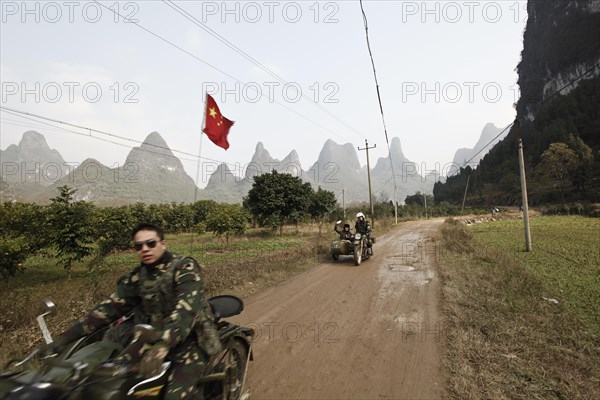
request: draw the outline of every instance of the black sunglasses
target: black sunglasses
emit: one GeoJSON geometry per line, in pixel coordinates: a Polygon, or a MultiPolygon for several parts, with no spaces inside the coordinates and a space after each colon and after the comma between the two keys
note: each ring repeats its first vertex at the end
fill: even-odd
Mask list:
{"type": "Polygon", "coordinates": [[[137,251],[141,251],[143,247],[144,243],[149,249],[155,248],[158,242],[154,239],[150,239],[142,242],[135,242],[133,248],[137,251]]]}

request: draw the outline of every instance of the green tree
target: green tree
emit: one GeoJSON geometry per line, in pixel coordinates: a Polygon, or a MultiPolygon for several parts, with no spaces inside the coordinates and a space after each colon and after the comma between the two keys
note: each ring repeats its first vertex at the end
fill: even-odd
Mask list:
{"type": "Polygon", "coordinates": [[[45,207],[30,203],[14,203],[11,202],[0,205],[0,231],[3,236],[14,238],[22,237],[27,244],[29,253],[34,253],[42,249],[51,245],[49,237],[47,233],[47,211],[45,207]]]}
{"type": "Polygon", "coordinates": [[[593,155],[592,149],[578,136],[570,134],[567,143],[569,147],[575,151],[579,160],[579,164],[574,172],[572,176],[573,184],[579,192],[584,192],[592,174],[591,169],[592,169],[593,155]]]}
{"type": "Polygon", "coordinates": [[[217,236],[225,236],[227,246],[228,246],[230,235],[240,235],[244,233],[248,224],[248,214],[239,204],[222,204],[214,207],[206,221],[206,226],[207,230],[212,232],[217,236]]]}
{"type": "Polygon", "coordinates": [[[26,259],[29,250],[26,241],[22,236],[20,237],[14,238],[6,236],[2,236],[0,239],[0,278],[5,279],[15,275],[17,272],[22,271],[22,262],[26,259]]]}
{"type": "Polygon", "coordinates": [[[198,224],[198,223],[202,223],[206,221],[209,215],[219,204],[213,200],[199,200],[194,203],[191,206],[193,210],[194,218],[194,226],[198,224]]]}
{"type": "Polygon", "coordinates": [[[96,257],[93,264],[99,263],[111,252],[117,250],[126,250],[131,248],[131,230],[136,224],[132,211],[132,207],[123,206],[121,207],[109,207],[98,210],[96,221],[96,233],[98,249],[96,257]]]}
{"type": "Polygon", "coordinates": [[[297,223],[306,217],[310,203],[312,195],[314,191],[309,183],[303,183],[300,178],[291,175],[286,173],[278,173],[275,169],[270,173],[264,174],[254,177],[254,183],[248,194],[244,199],[244,207],[248,209],[257,222],[262,226],[270,226],[274,228],[279,228],[281,236],[284,225],[290,223],[297,223]]]}
{"type": "Polygon", "coordinates": [[[319,230],[319,235],[321,235],[322,226],[323,222],[325,216],[331,213],[335,210],[337,203],[334,193],[330,191],[324,190],[319,187],[317,191],[312,194],[308,211],[311,217],[318,224],[319,230]]]}
{"type": "Polygon", "coordinates": [[[540,163],[538,165],[538,171],[543,175],[555,179],[558,183],[561,195],[561,201],[564,201],[564,191],[567,180],[570,176],[578,167],[580,163],[576,153],[564,143],[557,142],[555,143],[551,143],[547,150],[543,152],[540,163]]]}
{"type": "Polygon", "coordinates": [[[426,206],[425,205],[425,200],[428,207],[430,207],[434,205],[434,196],[432,195],[424,194],[419,191],[416,192],[416,193],[412,195],[408,195],[405,199],[405,204],[408,205],[418,205],[422,207],[426,206]]]}
{"type": "Polygon", "coordinates": [[[74,195],[77,189],[72,189],[65,185],[58,188],[59,195],[51,200],[50,210],[48,221],[51,228],[51,237],[53,245],[57,248],[58,265],[62,265],[65,269],[70,269],[73,262],[80,261],[92,252],[92,245],[96,232],[91,223],[94,215],[94,205],[81,201],[74,201],[74,195]]]}

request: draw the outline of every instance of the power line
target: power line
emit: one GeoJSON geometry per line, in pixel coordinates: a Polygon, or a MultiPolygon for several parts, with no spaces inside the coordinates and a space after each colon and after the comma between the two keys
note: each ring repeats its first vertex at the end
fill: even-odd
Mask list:
{"type": "MultiPolygon", "coordinates": [[[[175,11],[214,37],[268,74],[283,84],[288,84],[290,83],[243,50],[200,21],[187,11],[170,0],[161,0],[175,11]]],[[[305,94],[301,92],[301,97],[313,104],[326,113],[353,131],[358,136],[362,138],[364,135],[349,124],[344,121],[309,97],[305,94]]]]}
{"type": "MultiPolygon", "coordinates": [[[[137,22],[122,15],[117,11],[95,0],[92,0],[102,7],[112,12],[116,15],[141,29],[155,37],[174,47],[211,68],[223,74],[238,83],[243,83],[242,81],[209,63],[165,38],[155,33],[141,25],[137,22]]],[[[309,118],[280,102],[271,99],[255,89],[255,88],[251,86],[261,98],[264,97],[277,104],[307,121],[341,139],[346,140],[344,137],[334,132],[315,121],[309,118]]]]}
{"type": "MultiPolygon", "coordinates": [[[[150,147],[191,155],[188,153],[162,146],[148,143],[110,133],[92,128],[81,126],[35,114],[13,109],[0,105],[0,111],[35,123],[37,125],[25,124],[21,121],[9,120],[1,117],[0,122],[5,123],[9,122],[13,125],[38,129],[48,129],[44,127],[54,128],[53,132],[64,132],[98,140],[131,149],[134,147],[101,137],[92,135],[92,131],[96,133],[131,142],[138,144],[145,144],[150,147]],[[56,124],[66,125],[87,131],[87,132],[79,132],[56,124]]],[[[145,148],[135,147],[139,150],[148,153],[185,161],[196,162],[198,158],[204,160],[220,164],[225,164],[232,167],[236,170],[240,165],[204,157],[200,157],[193,155],[194,159],[178,157],[173,154],[166,154],[145,148]]],[[[245,177],[234,175],[236,181],[245,179],[245,177]]],[[[328,187],[315,181],[317,185],[326,188],[328,187]]],[[[329,188],[333,190],[342,190],[340,189],[329,188]]],[[[301,171],[306,173],[308,177],[308,171],[301,171]]]]}
{"type": "Polygon", "coordinates": [[[364,24],[367,46],[372,66],[376,89],[377,96],[384,130],[385,137],[389,155],[391,167],[392,177],[394,181],[394,197],[396,196],[397,186],[395,176],[393,159],[389,142],[381,98],[379,86],[376,71],[374,60],[371,49],[368,32],[368,23],[366,14],[364,10],[362,0],[360,0],[360,6],[364,24]]]}
{"type": "MultiPolygon", "coordinates": [[[[96,136],[92,136],[92,132],[130,142],[142,145],[142,144],[159,149],[168,150],[193,157],[194,159],[181,158],[184,160],[189,161],[196,161],[197,159],[201,159],[217,163],[227,164],[225,165],[236,166],[233,164],[221,161],[196,155],[167,147],[153,144],[121,136],[92,128],[81,126],[35,114],[22,111],[10,108],[0,105],[0,110],[8,113],[37,123],[46,125],[79,135],[92,138],[114,144],[129,148],[133,148],[134,147],[96,136]],[[31,117],[64,125],[87,131],[88,133],[79,132],[46,122],[36,120],[31,117]]],[[[147,149],[142,149],[140,146],[140,150],[168,157],[179,158],[174,155],[171,155],[152,151],[147,149]]]]}
{"type": "MultiPolygon", "coordinates": [[[[549,96],[545,99],[540,102],[530,109],[531,114],[532,113],[540,108],[544,104],[557,95],[565,89],[581,79],[588,74],[596,69],[600,67],[600,63],[596,63],[596,64],[569,82],[549,96]]],[[[468,160],[464,162],[462,166],[458,168],[455,175],[464,167],[499,137],[508,129],[512,127],[515,123],[514,121],[511,123],[497,135],[493,138],[476,153],[468,160]]]]}

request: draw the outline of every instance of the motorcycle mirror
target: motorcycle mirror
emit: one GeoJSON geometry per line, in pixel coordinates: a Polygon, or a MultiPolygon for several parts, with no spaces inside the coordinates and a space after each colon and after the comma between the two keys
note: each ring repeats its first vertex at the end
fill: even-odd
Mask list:
{"type": "Polygon", "coordinates": [[[47,299],[43,299],[42,304],[45,310],[42,314],[37,317],[36,319],[41,330],[45,341],[48,344],[53,342],[53,340],[44,318],[45,316],[54,314],[56,309],[55,304],[51,300],[47,299]]]}
{"type": "Polygon", "coordinates": [[[45,311],[44,315],[54,315],[56,311],[56,307],[54,303],[51,300],[47,299],[43,299],[42,302],[43,308],[44,306],[45,311]]]}

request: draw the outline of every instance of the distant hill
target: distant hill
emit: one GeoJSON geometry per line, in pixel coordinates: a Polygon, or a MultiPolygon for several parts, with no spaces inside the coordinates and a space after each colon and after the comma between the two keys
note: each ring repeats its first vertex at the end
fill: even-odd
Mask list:
{"type": "Polygon", "coordinates": [[[99,204],[127,204],[141,201],[147,203],[193,202],[195,186],[193,179],[187,175],[180,160],[175,157],[162,137],[156,132],[152,132],[144,141],[141,146],[133,148],[127,157],[125,164],[117,168],[110,168],[93,159],[87,159],[70,173],[31,197],[33,201],[44,203],[57,194],[57,187],[67,185],[77,190],[76,195],[77,200],[93,201],[99,204]]]}
{"type": "Polygon", "coordinates": [[[492,147],[506,137],[508,133],[508,128],[501,136],[495,137],[502,132],[504,128],[498,128],[492,123],[487,123],[484,127],[478,141],[473,148],[459,148],[455,153],[451,167],[449,170],[447,175],[454,175],[458,171],[460,167],[464,167],[467,160],[469,166],[473,167],[477,166],[479,162],[489,151],[492,147]]]}
{"type": "MultiPolygon", "coordinates": [[[[58,151],[49,149],[43,136],[35,132],[27,132],[19,146],[11,146],[1,155],[8,154],[10,163],[26,163],[28,169],[30,165],[39,165],[36,174],[31,176],[31,181],[21,181],[13,176],[11,181],[2,176],[4,181],[0,189],[4,201],[10,200],[31,201],[46,203],[57,194],[57,187],[65,185],[77,189],[76,196],[78,200],[92,201],[98,204],[127,204],[141,201],[147,203],[192,202],[196,191],[196,199],[211,199],[219,202],[240,203],[252,186],[254,176],[274,170],[284,173],[290,173],[312,184],[315,189],[319,187],[333,191],[341,203],[343,190],[346,203],[368,201],[367,168],[361,166],[356,146],[350,143],[338,144],[331,140],[325,142],[316,162],[307,170],[303,169],[297,152],[293,150],[282,160],[274,159],[261,142],[257,143],[254,154],[243,172],[245,176],[237,176],[226,163],[220,164],[210,175],[205,188],[196,190],[193,179],[186,173],[180,160],[174,155],[161,135],[156,132],[150,133],[141,145],[132,149],[121,167],[110,168],[90,157],[80,165],[57,175],[58,179],[44,181],[46,185],[41,185],[42,174],[55,164],[60,164],[62,159],[58,151]]],[[[393,138],[391,145],[391,151],[395,166],[399,202],[416,191],[431,192],[434,180],[433,176],[421,177],[416,164],[404,157],[399,138],[393,138]]],[[[394,187],[389,157],[382,157],[372,163],[372,181],[373,195],[377,200],[386,201],[393,199],[394,187]]]]}
{"type": "Polygon", "coordinates": [[[9,145],[6,150],[0,150],[0,158],[2,161],[2,171],[3,177],[7,182],[22,183],[38,183],[42,186],[48,186],[62,177],[67,175],[69,171],[69,166],[64,160],[57,150],[49,148],[44,136],[37,132],[33,131],[27,131],[23,135],[21,140],[18,145],[9,145]]]}

